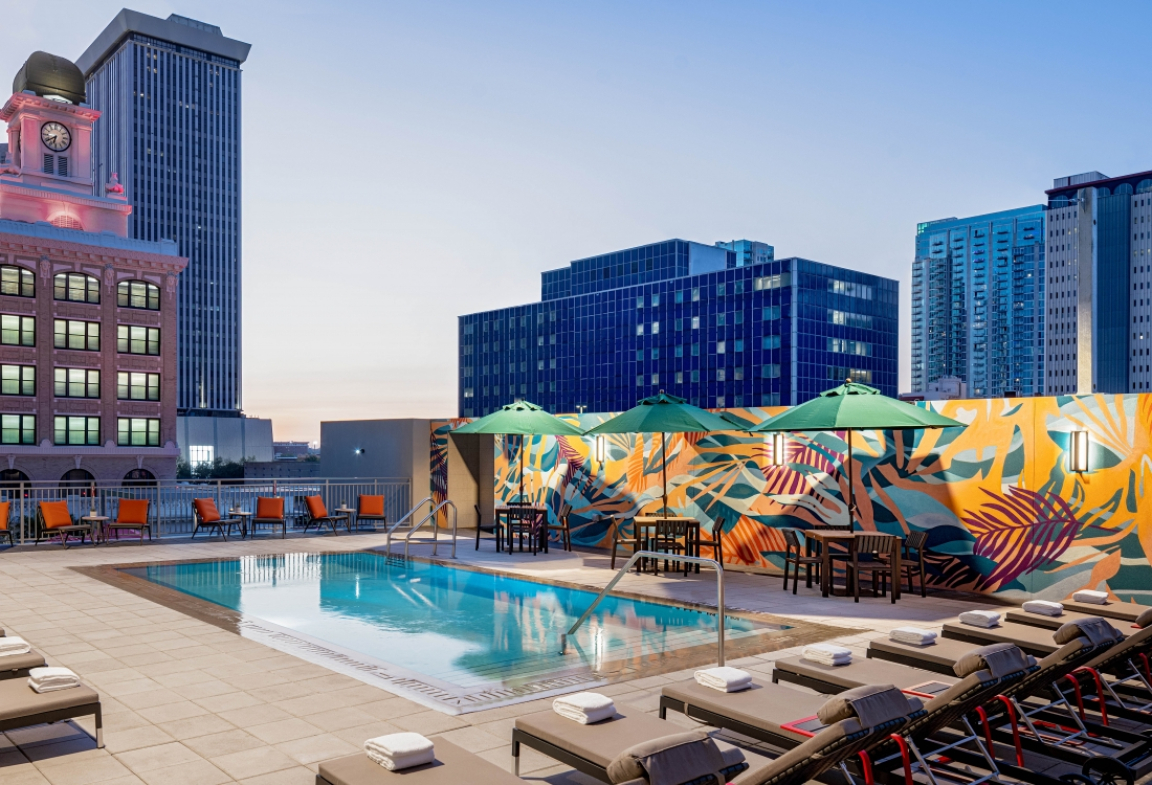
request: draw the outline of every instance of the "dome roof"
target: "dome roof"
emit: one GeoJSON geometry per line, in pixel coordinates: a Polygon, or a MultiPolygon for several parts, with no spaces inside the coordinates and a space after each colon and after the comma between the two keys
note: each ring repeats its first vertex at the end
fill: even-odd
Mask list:
{"type": "Polygon", "coordinates": [[[28,90],[39,96],[59,96],[75,104],[83,103],[86,99],[84,78],[78,67],[69,60],[38,50],[32,54],[18,72],[13,82],[13,92],[18,93],[28,90]]]}

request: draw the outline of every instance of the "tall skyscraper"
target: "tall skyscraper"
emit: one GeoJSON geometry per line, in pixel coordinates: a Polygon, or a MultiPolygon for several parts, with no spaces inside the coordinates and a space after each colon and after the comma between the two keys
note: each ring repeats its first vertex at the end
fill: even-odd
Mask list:
{"type": "Polygon", "coordinates": [[[1152,389],[1152,334],[1152,171],[1110,178],[1096,171],[1057,179],[1048,194],[1048,326],[1046,348],[1050,362],[1046,381],[1048,394],[1068,394],[1145,392],[1152,389]]]}
{"type": "Polygon", "coordinates": [[[797,258],[772,259],[772,246],[743,240],[739,248],[671,240],[579,260],[542,274],[542,302],[463,316],[459,319],[459,409],[461,416],[482,416],[518,398],[526,398],[554,412],[617,411],[631,407],[639,399],[663,390],[709,408],[799,404],[851,377],[895,396],[898,370],[898,281],[797,258]]]}
{"type": "Polygon", "coordinates": [[[146,241],[175,240],[181,254],[190,260],[179,287],[178,374],[178,404],[180,415],[238,417],[241,411],[241,67],[251,45],[224,37],[219,27],[171,14],[166,20],[123,9],[76,62],[85,76],[89,104],[104,114],[93,134],[93,176],[101,183],[117,172],[133,210],[129,223],[130,237],[146,241]]]}
{"type": "Polygon", "coordinates": [[[1027,396],[1043,394],[1045,385],[1045,206],[1037,205],[967,218],[950,218],[918,224],[912,283],[912,392],[924,393],[930,383],[945,377],[957,377],[966,383],[972,397],[998,397],[1008,394],[1027,396]]]}

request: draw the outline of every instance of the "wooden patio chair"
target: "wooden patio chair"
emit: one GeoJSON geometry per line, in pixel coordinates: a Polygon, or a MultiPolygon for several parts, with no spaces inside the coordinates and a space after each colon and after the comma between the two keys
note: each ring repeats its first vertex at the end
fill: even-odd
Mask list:
{"type": "Polygon", "coordinates": [[[558,512],[557,517],[557,522],[554,524],[546,524],[546,529],[545,536],[549,537],[554,530],[560,533],[560,540],[563,550],[568,551],[572,551],[569,518],[572,508],[571,503],[564,503],[558,512]]]}
{"type": "Polygon", "coordinates": [[[226,542],[228,538],[228,530],[233,527],[239,527],[243,533],[242,523],[239,518],[223,518],[218,510],[214,498],[198,498],[193,500],[193,517],[194,529],[190,539],[194,539],[200,528],[205,528],[211,531],[216,530],[226,542]]]}
{"type": "Polygon", "coordinates": [[[928,531],[912,531],[903,541],[902,548],[901,571],[907,579],[909,593],[913,592],[913,575],[919,575],[921,597],[926,597],[925,578],[926,574],[925,559],[925,554],[928,535],[928,531]]]}
{"type": "Polygon", "coordinates": [[[257,497],[256,511],[251,521],[251,531],[254,538],[258,526],[265,526],[274,532],[276,528],[280,528],[282,540],[286,537],[287,521],[284,512],[284,499],[280,497],[257,497]]]}
{"type": "MultiPolygon", "coordinates": [[[[877,596],[878,581],[882,586],[882,594],[887,592],[889,579],[894,580],[898,579],[893,574],[893,566],[891,558],[893,549],[900,546],[899,538],[886,535],[869,535],[856,535],[852,543],[851,559],[847,563],[847,580],[853,588],[855,602],[859,602],[861,581],[866,574],[869,578],[873,597],[877,596]]],[[[896,592],[892,591],[891,603],[895,603],[896,592]]]]}
{"type": "MultiPolygon", "coordinates": [[[[614,518],[612,523],[613,531],[613,539],[611,561],[611,569],[615,569],[618,548],[622,543],[632,548],[632,552],[643,549],[643,543],[634,522],[631,537],[622,535],[625,524],[629,519],[614,518]]],[[[637,571],[640,571],[640,564],[636,565],[637,571]]]]}
{"type": "MultiPolygon", "coordinates": [[[[717,517],[714,522],[710,534],[710,539],[704,539],[704,530],[703,526],[696,528],[696,534],[690,540],[691,551],[701,556],[700,548],[712,548],[712,559],[723,564],[723,549],[724,517],[717,517]]],[[[699,573],[701,565],[695,564],[695,572],[699,573]]]]}
{"type": "Polygon", "coordinates": [[[148,536],[148,540],[151,541],[151,527],[149,519],[150,504],[148,499],[129,499],[123,498],[118,501],[117,508],[117,517],[115,521],[109,521],[106,525],[108,532],[115,532],[119,539],[119,531],[136,531],[138,535],[138,544],[143,545],[145,531],[148,536]]]}
{"type": "MultiPolygon", "coordinates": [[[[671,562],[676,563],[675,555],[688,555],[690,547],[690,533],[691,525],[688,520],[681,519],[657,520],[653,534],[643,546],[648,550],[673,556],[671,562]]],[[[688,575],[692,565],[686,561],[682,561],[684,576],[688,575]]],[[[669,558],[664,558],[664,571],[668,572],[669,558]]],[[[658,572],[659,559],[653,559],[658,572]]]]}
{"type": "Polygon", "coordinates": [[[785,540],[784,579],[783,589],[786,591],[788,587],[789,567],[794,567],[793,582],[793,594],[797,593],[799,574],[802,566],[806,568],[806,588],[812,588],[814,567],[816,579],[819,580],[822,558],[818,556],[809,556],[805,554],[804,546],[800,532],[794,529],[783,529],[782,532],[785,540]]]}
{"type": "Polygon", "coordinates": [[[69,510],[67,501],[41,501],[38,505],[38,514],[37,537],[33,545],[38,545],[41,540],[51,540],[54,536],[59,538],[61,544],[66,550],[69,536],[79,536],[83,545],[86,537],[92,537],[92,528],[90,524],[81,523],[77,524],[73,519],[69,510]]]}
{"type": "Polygon", "coordinates": [[[499,553],[502,549],[502,535],[503,531],[499,522],[494,518],[492,524],[488,525],[482,524],[483,516],[478,504],[474,504],[474,508],[476,512],[477,520],[475,550],[478,550],[482,533],[491,533],[495,534],[496,550],[499,553]]]}

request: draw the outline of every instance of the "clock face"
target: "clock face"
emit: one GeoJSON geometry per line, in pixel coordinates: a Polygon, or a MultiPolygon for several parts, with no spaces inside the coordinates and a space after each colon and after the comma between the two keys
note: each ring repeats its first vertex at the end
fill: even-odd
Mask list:
{"type": "Polygon", "coordinates": [[[43,143],[50,149],[57,152],[61,152],[65,150],[70,146],[71,138],[69,130],[63,125],[57,122],[48,122],[43,125],[41,134],[43,143]]]}

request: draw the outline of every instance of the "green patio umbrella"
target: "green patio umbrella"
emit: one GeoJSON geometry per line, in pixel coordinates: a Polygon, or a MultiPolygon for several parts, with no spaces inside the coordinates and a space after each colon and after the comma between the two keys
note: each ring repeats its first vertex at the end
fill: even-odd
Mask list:
{"type": "Polygon", "coordinates": [[[706,410],[687,403],[685,399],[670,395],[661,390],[658,395],[643,399],[633,408],[587,431],[585,435],[597,435],[611,433],[661,433],[664,452],[662,465],[663,487],[663,508],[667,514],[667,488],[666,457],[667,435],[671,433],[706,432],[741,430],[740,426],[706,410]]]}
{"type": "Polygon", "coordinates": [[[794,407],[750,429],[751,432],[780,432],[847,431],[850,527],[854,529],[856,507],[852,471],[852,432],[858,430],[894,430],[963,427],[963,423],[925,409],[883,395],[875,388],[848,380],[843,385],[823,392],[816,398],[794,407]]]}
{"type": "MultiPolygon", "coordinates": [[[[546,412],[542,407],[526,401],[515,401],[490,414],[455,429],[454,433],[467,434],[523,435],[557,435],[582,436],[583,432],[578,428],[567,423],[546,412]]],[[[520,480],[519,497],[523,502],[523,438],[519,447],[520,480]]]]}

